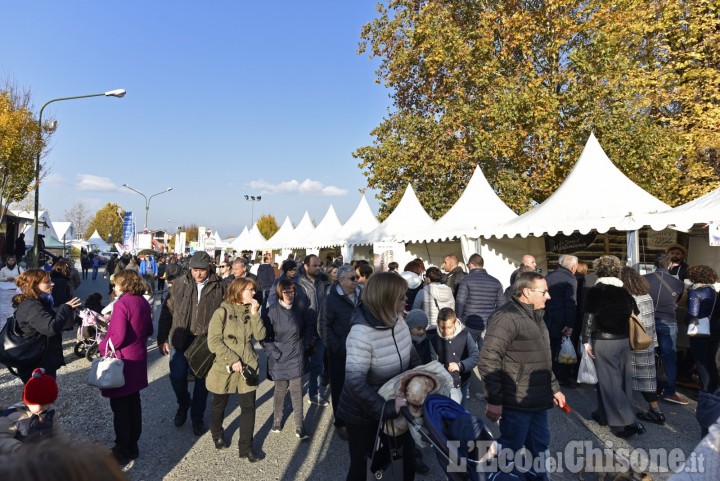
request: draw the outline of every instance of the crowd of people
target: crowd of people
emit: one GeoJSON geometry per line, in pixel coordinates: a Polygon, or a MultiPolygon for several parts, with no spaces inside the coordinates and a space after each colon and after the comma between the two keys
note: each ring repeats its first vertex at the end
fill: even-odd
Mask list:
{"type": "MultiPolygon", "coordinates": [[[[691,337],[688,352],[696,369],[701,391],[711,393],[718,389],[717,357],[720,334],[715,270],[705,265],[687,266],[683,261],[686,248],[676,245],[655,257],[655,272],[643,276],[613,256],[600,256],[589,265],[572,255],[559,255],[557,268],[544,277],[531,254],[524,256],[507,289],[485,269],[483,256],[474,253],[467,260],[467,273],[455,255],[446,256],[440,269],[415,258],[403,268],[391,262],[387,272],[375,272],[367,261],[344,263],[342,258],[319,259],[315,254],[274,264],[268,252],[257,264],[243,257],[213,259],[206,251],[187,256],[113,256],[105,267],[114,300],[107,334],[100,347],[102,355],[113,349],[124,361],[125,386],[101,391],[111,401],[116,439],[111,452],[121,465],[141,455],[139,445],[142,429],[140,391],[148,386],[146,341],[153,333],[150,294],[160,290],[162,302],[156,337],[159,352],[169,360],[169,379],[177,404],[172,423],[180,429],[190,416],[192,433],[201,437],[209,430],[215,449],[230,447],[223,426],[229,395],[238,394],[240,407],[238,456],[252,463],[262,460],[261,451],[254,445],[256,391],[261,370],[273,384],[273,434],[284,431],[286,394],[290,395],[295,436],[301,442],[313,437],[304,422],[304,397],[311,405],[333,409],[335,434],[346,443],[350,464],[347,480],[366,479],[366,458],[373,452],[380,422],[399,417],[409,401],[401,395],[390,401],[380,394],[383,385],[401,373],[438,361],[450,376],[449,397],[462,406],[472,394],[485,403],[484,415],[490,422],[499,422],[501,446],[517,450],[524,448],[536,459],[545,455],[550,443],[549,408],[566,406],[562,389],[578,388],[576,367],[560,361],[559,353],[566,337],[571,339],[577,354],[591,357],[597,370],[597,407],[591,418],[622,439],[646,432],[642,422],[666,423],[659,401],[685,405],[689,401],[676,391],[678,322],[696,323],[709,318],[709,335],[691,337]],[[194,374],[184,353],[195,343],[204,341],[214,357],[206,377],[194,374]],[[654,342],[646,349],[631,350],[628,318],[635,313],[654,342]],[[635,413],[632,407],[633,390],[642,393],[648,410],[635,413]],[[469,392],[474,371],[481,379],[482,391],[469,392]],[[263,348],[268,365],[261,366],[255,343],[263,348]],[[212,392],[209,429],[205,421],[208,398],[212,392]],[[308,375],[306,395],[301,380],[308,375]]],[[[47,352],[40,363],[18,369],[26,391],[41,378],[50,386],[63,363],[60,334],[73,323],[80,300],[74,297],[70,264],[60,259],[50,273],[40,269],[18,270],[9,256],[0,276],[16,283],[20,291],[14,300],[19,324],[29,332],[48,337],[47,352]]],[[[408,431],[395,437],[380,430],[381,442],[394,444],[403,454],[403,480],[429,470],[408,431]]],[[[52,412],[50,394],[40,402],[24,399],[16,423],[0,436],[17,439],[19,420],[52,412]]],[[[530,470],[524,479],[547,480],[547,473],[530,470]]],[[[703,436],[716,420],[701,426],[703,436]]]]}

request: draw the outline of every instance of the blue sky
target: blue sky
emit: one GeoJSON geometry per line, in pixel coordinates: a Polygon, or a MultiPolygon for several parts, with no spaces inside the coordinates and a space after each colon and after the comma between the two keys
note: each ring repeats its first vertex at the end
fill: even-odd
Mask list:
{"type": "MultiPolygon", "coordinates": [[[[356,53],[362,26],[375,16],[374,1],[303,1],[256,2],[230,0],[211,2],[168,1],[82,2],[5,2],[1,34],[0,79],[31,91],[36,114],[43,103],[54,98],[95,93],[124,87],[128,94],[122,99],[102,97],[53,103],[45,109],[44,117],[54,117],[59,123],[45,160],[50,172],[41,188],[41,205],[49,210],[53,220],[64,220],[64,211],[81,199],[94,211],[110,200],[133,212],[140,229],[144,221],[144,198],[120,186],[125,183],[149,196],[172,186],[173,191],[153,198],[150,205],[150,228],[172,228],[193,222],[219,231],[223,237],[236,236],[251,219],[252,203],[245,200],[244,194],[261,195],[263,200],[253,206],[255,219],[264,213],[274,215],[281,224],[287,215],[297,225],[306,209],[318,223],[332,203],[342,223],[346,221],[357,205],[366,181],[351,152],[372,142],[370,131],[380,123],[391,103],[387,89],[374,81],[377,61],[356,53]]],[[[375,213],[378,207],[372,190],[365,193],[375,213]]]]}

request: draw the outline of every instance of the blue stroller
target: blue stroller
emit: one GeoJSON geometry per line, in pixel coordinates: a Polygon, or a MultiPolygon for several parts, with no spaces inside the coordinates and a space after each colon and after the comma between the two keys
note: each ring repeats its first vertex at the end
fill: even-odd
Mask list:
{"type": "Polygon", "coordinates": [[[480,418],[471,414],[455,401],[443,395],[433,394],[426,397],[423,407],[424,426],[420,426],[407,409],[403,409],[403,414],[409,423],[420,436],[435,452],[438,460],[449,481],[516,481],[520,479],[517,475],[503,472],[486,472],[491,460],[495,456],[497,448],[493,437],[480,418]]]}

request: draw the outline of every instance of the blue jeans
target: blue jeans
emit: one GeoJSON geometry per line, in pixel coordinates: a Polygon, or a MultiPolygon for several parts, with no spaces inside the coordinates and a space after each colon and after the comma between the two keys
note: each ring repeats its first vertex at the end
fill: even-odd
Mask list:
{"type": "Polygon", "coordinates": [[[95,266],[93,266],[92,276],[92,280],[96,280],[97,278],[98,271],[99,267],[95,266]]]}
{"type": "Polygon", "coordinates": [[[514,452],[519,451],[524,445],[531,454],[536,459],[540,454],[545,455],[549,445],[550,439],[550,433],[548,423],[547,410],[533,411],[522,411],[503,408],[500,423],[500,437],[498,441],[502,449],[510,449],[514,452]]]}
{"type": "Polygon", "coordinates": [[[309,361],[308,374],[309,372],[308,389],[308,395],[311,397],[319,395],[319,377],[322,375],[324,367],[324,362],[325,346],[322,340],[318,337],[316,340],[314,345],[315,349],[314,353],[310,356],[309,361]]]}
{"type": "MultiPolygon", "coordinates": [[[[188,382],[187,378],[190,371],[188,362],[183,352],[171,349],[170,354],[169,365],[170,371],[169,375],[172,387],[175,393],[178,404],[181,409],[191,408],[190,415],[191,419],[203,419],[206,407],[208,394],[205,384],[205,379],[195,379],[192,398],[190,396],[188,389],[188,382]]],[[[186,348],[191,343],[193,336],[189,336],[190,338],[186,348]]]]}
{"type": "Polygon", "coordinates": [[[661,356],[663,360],[665,372],[667,377],[662,394],[664,396],[670,396],[674,395],[676,391],[675,387],[676,375],[676,355],[677,325],[675,321],[668,321],[656,318],[655,321],[657,339],[661,356]]]}

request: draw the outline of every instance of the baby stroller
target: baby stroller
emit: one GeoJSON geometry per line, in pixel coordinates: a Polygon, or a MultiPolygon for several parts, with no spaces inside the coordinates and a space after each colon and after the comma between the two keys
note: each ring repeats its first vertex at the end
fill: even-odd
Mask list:
{"type": "Polygon", "coordinates": [[[419,425],[407,409],[403,409],[403,414],[413,428],[420,436],[435,452],[438,460],[449,481],[519,481],[521,478],[514,474],[501,472],[490,472],[488,466],[497,453],[497,444],[492,436],[479,417],[472,415],[459,404],[446,396],[435,394],[427,395],[423,407],[424,426],[419,425]]]}
{"type": "Polygon", "coordinates": [[[78,314],[82,321],[77,331],[77,342],[74,348],[74,352],[79,359],[85,357],[90,361],[99,356],[99,345],[107,331],[108,324],[105,320],[102,314],[87,308],[82,308],[78,314]]]}

